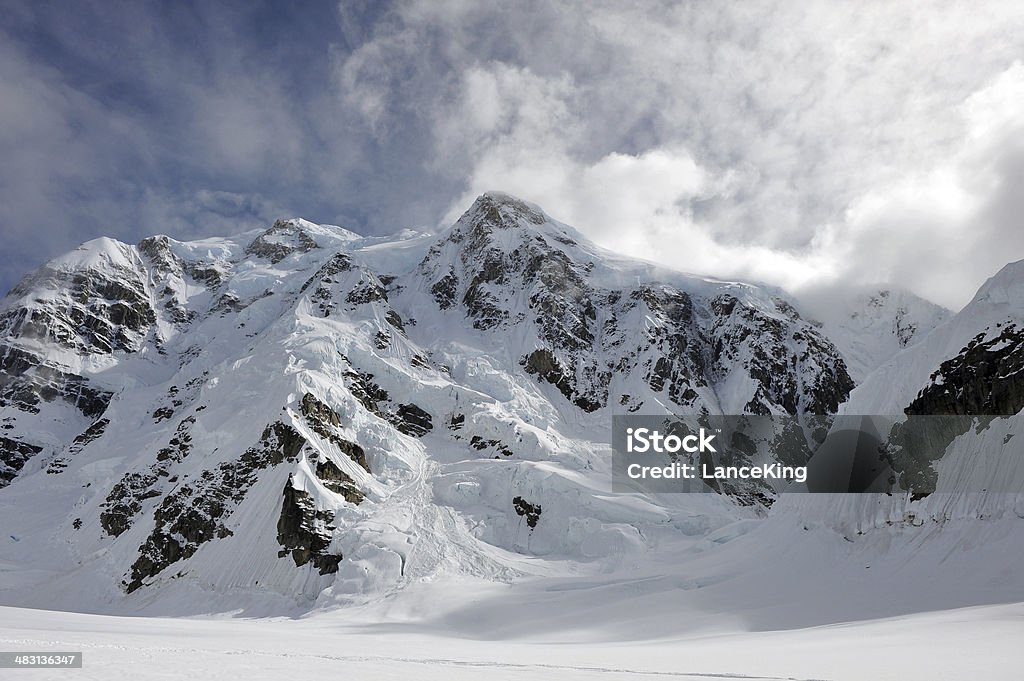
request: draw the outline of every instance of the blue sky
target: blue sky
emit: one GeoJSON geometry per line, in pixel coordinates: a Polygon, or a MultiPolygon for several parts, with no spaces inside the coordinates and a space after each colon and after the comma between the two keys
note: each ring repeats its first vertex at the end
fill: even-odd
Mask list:
{"type": "Polygon", "coordinates": [[[456,0],[321,3],[217,2],[0,2],[0,288],[6,290],[26,271],[90,238],[107,234],[133,243],[154,232],[186,238],[238,232],[293,214],[371,234],[444,226],[483,190],[500,189],[533,201],[608,247],[698,272],[762,280],[800,292],[871,282],[891,282],[953,307],[963,305],[983,279],[1009,260],[1024,258],[1024,42],[1024,5],[1018,2],[848,3],[757,1],[739,3],[475,2],[456,0]]]}

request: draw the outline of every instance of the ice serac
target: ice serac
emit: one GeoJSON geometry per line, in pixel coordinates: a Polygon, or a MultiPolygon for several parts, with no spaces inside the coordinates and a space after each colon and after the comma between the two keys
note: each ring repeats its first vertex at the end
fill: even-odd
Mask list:
{"type": "Polygon", "coordinates": [[[723,494],[659,497],[610,494],[609,429],[613,413],[810,414],[835,412],[854,388],[841,351],[787,294],[769,287],[684,274],[606,252],[535,206],[500,193],[481,196],[453,226],[437,235],[404,232],[391,238],[369,237],[295,218],[232,237],[183,242],[157,235],[133,247],[102,239],[46,266],[19,285],[4,302],[2,400],[3,489],[0,510],[13,541],[0,544],[2,602],[111,610],[147,608],[155,612],[232,610],[240,593],[268,613],[369,599],[441,575],[469,575],[499,582],[565,565],[597,572],[625,565],[654,543],[698,536],[766,511],[756,496],[723,494]],[[42,576],[36,565],[59,566],[42,576]]]}

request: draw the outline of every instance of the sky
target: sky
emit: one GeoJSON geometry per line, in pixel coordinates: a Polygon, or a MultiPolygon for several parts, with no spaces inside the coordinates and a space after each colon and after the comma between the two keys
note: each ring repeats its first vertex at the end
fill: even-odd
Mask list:
{"type": "Polygon", "coordinates": [[[1024,253],[1024,2],[843,2],[753,0],[744,2],[491,2],[460,0],[305,2],[157,2],[0,0],[0,290],[7,291],[26,271],[101,234],[132,242],[159,232],[180,239],[237,233],[294,215],[368,234],[442,228],[458,217],[482,191],[501,190],[533,202],[608,248],[692,272],[767,282],[804,296],[880,282],[903,287],[955,310],[965,304],[986,278],[1024,253]]]}

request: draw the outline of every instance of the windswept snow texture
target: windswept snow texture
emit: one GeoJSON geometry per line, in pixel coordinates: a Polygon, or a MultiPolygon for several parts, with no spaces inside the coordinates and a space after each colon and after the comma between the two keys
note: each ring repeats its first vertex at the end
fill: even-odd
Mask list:
{"type": "MultiPolygon", "coordinates": [[[[366,652],[354,633],[340,652],[325,640],[290,654],[278,648],[251,665],[288,666],[292,654],[310,669],[340,661],[377,678],[423,668],[476,679],[476,663],[489,678],[593,677],[862,678],[849,670],[900,669],[904,678],[937,678],[956,666],[804,665],[759,653],[736,658],[731,643],[757,651],[775,645],[769,632],[1024,600],[1024,575],[1013,562],[1024,544],[1021,495],[964,495],[995,476],[1023,482],[1019,456],[983,459],[985,447],[1018,427],[1003,419],[957,435],[916,473],[939,476],[934,495],[784,495],[773,504],[747,496],[611,494],[609,443],[612,414],[1017,414],[1024,406],[1020,368],[1024,354],[1024,274],[1019,263],[1003,270],[956,316],[904,294],[880,292],[822,324],[800,315],[801,304],[777,289],[679,273],[605,252],[534,206],[500,193],[482,195],[454,226],[437,235],[404,231],[391,238],[364,238],[341,228],[294,219],[235,237],[182,242],[158,235],[133,246],[102,238],[46,265],[14,288],[0,308],[0,604],[121,615],[300,615],[312,612],[364,632],[404,632],[422,653],[366,652]],[[726,636],[706,649],[683,642],[695,662],[682,664],[663,645],[650,648],[657,661],[638,664],[625,649],[528,663],[480,657],[479,646],[433,653],[424,631],[444,637],[565,642],[683,640],[690,636],[726,636]]],[[[907,660],[932,645],[907,625],[948,637],[948,615],[853,626],[849,631],[905,649],[907,660]]],[[[213,648],[170,645],[157,655],[141,629],[130,653],[174,662],[190,652],[228,668],[213,648]]],[[[989,608],[967,615],[1001,641],[1017,610],[989,608]]],[[[838,645],[842,634],[818,629],[778,635],[777,645],[838,645]]],[[[21,637],[107,649],[108,635],[42,634],[21,637]]],[[[81,620],[81,626],[121,630],[122,620],[81,620]]],[[[212,640],[248,629],[210,623],[212,640]]],[[[62,628],[35,612],[39,632],[62,628]]]]}

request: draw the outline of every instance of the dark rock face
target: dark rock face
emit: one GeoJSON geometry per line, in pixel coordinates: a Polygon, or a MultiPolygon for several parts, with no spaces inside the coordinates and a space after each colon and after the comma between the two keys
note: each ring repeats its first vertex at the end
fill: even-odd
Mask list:
{"type": "Polygon", "coordinates": [[[1011,322],[980,333],[954,357],[943,362],[930,378],[930,382],[903,411],[909,416],[962,416],[966,418],[919,422],[912,419],[898,426],[891,435],[887,460],[898,473],[901,488],[925,496],[920,490],[933,489],[938,477],[932,464],[940,458],[952,440],[968,431],[973,425],[972,415],[980,417],[983,424],[990,417],[1015,415],[1024,409],[1024,331],[1011,322]],[[907,446],[909,442],[920,442],[926,439],[930,443],[927,448],[907,446]]]}
{"type": "MultiPolygon", "coordinates": [[[[150,260],[149,275],[153,283],[153,303],[162,316],[180,330],[184,330],[202,316],[201,311],[190,309],[180,294],[180,286],[171,286],[175,280],[187,284],[190,279],[211,291],[216,291],[225,281],[227,274],[220,263],[201,261],[186,261],[175,255],[170,246],[170,240],[163,235],[142,240],[138,245],[139,251],[150,260]]],[[[236,296],[225,292],[220,295],[217,304],[205,313],[219,312],[223,313],[234,307],[244,307],[236,296]]],[[[162,339],[158,331],[153,339],[159,349],[162,339]]]]}
{"type": "Polygon", "coordinates": [[[174,409],[169,406],[158,407],[153,413],[152,416],[156,424],[164,420],[169,419],[174,416],[174,409]]]}
{"type": "Polygon", "coordinates": [[[316,241],[297,224],[293,221],[277,220],[274,225],[251,242],[245,249],[246,254],[266,258],[272,263],[276,264],[295,252],[307,252],[318,247],[316,241]]]}
{"type": "Polygon", "coordinates": [[[476,215],[480,222],[488,224],[500,229],[511,229],[517,227],[522,220],[535,225],[543,225],[546,221],[546,217],[542,212],[511,196],[494,193],[481,196],[464,216],[472,214],[476,215]]]}
{"type": "Polygon", "coordinates": [[[301,402],[300,407],[301,413],[314,430],[322,435],[327,436],[327,426],[337,427],[341,425],[341,417],[327,405],[318,399],[312,393],[305,393],[301,402]]]}
{"type": "MultiPolygon", "coordinates": [[[[458,222],[445,241],[433,246],[419,266],[440,309],[462,309],[475,329],[499,333],[529,322],[537,334],[537,347],[519,360],[525,371],[552,385],[575,406],[591,412],[608,405],[608,387],[614,375],[639,371],[652,390],[683,409],[697,408],[703,392],[706,398],[734,371],[745,371],[757,384],[756,392],[742,409],[749,413],[831,413],[845,400],[854,385],[838,350],[811,323],[804,321],[788,302],[778,298],[753,305],[729,293],[698,300],[672,286],[652,283],[610,290],[595,285],[591,273],[596,264],[541,213],[509,197],[484,194],[458,222]],[[646,320],[646,336],[636,334],[637,319],[646,320]],[[528,296],[525,313],[522,296],[528,296]]],[[[629,411],[641,410],[644,400],[628,396],[622,404],[629,411]]]]}
{"type": "Polygon", "coordinates": [[[349,292],[346,296],[346,302],[352,305],[360,305],[370,303],[376,301],[387,301],[387,293],[383,286],[374,277],[370,280],[365,280],[361,281],[354,287],[349,292]]]}
{"type": "MultiPolygon", "coordinates": [[[[750,355],[744,366],[759,384],[756,394],[745,409],[749,413],[769,413],[765,405],[776,404],[782,406],[788,414],[802,413],[819,414],[833,413],[848,396],[854,385],[838,352],[830,341],[810,327],[800,328],[741,304],[732,296],[724,295],[712,300],[711,307],[717,316],[710,335],[713,345],[712,361],[715,365],[730,364],[741,361],[745,349],[750,355]],[[799,364],[812,371],[799,372],[799,364]]],[[[778,310],[793,322],[800,320],[790,305],[786,304],[778,310]]]]}
{"type": "Polygon", "coordinates": [[[204,471],[197,479],[182,485],[166,496],[154,513],[155,527],[143,545],[124,583],[129,594],[142,586],[145,580],[158,574],[172,564],[190,557],[205,543],[215,538],[225,538],[233,534],[225,522],[257,480],[259,472],[287,461],[295,461],[306,441],[293,427],[277,421],[265,429],[257,445],[246,450],[237,460],[223,463],[216,468],[204,471]]]}
{"type": "Polygon", "coordinates": [[[0,436],[0,488],[10,483],[31,457],[42,451],[42,447],[18,440],[0,436]]]}
{"type": "MultiPolygon", "coordinates": [[[[698,396],[695,388],[709,388],[710,362],[704,349],[704,331],[694,322],[693,303],[689,295],[669,286],[644,285],[628,292],[612,292],[606,300],[614,312],[606,323],[607,346],[621,356],[615,367],[616,372],[627,370],[642,352],[642,348],[627,349],[627,329],[620,328],[618,320],[640,312],[647,318],[654,320],[647,334],[650,347],[649,357],[638,368],[643,371],[646,383],[656,392],[665,392],[672,402],[682,407],[691,408],[698,396]]],[[[630,410],[639,410],[642,405],[626,400],[630,410]]]]}
{"type": "Polygon", "coordinates": [[[348,254],[337,253],[318,269],[316,273],[307,280],[300,289],[300,293],[304,293],[312,287],[310,299],[317,307],[321,316],[326,317],[330,316],[337,307],[336,295],[334,288],[337,283],[338,275],[348,272],[355,268],[348,254]]]}
{"type": "Polygon", "coordinates": [[[367,410],[376,415],[384,418],[384,413],[379,405],[390,400],[390,395],[377,384],[372,381],[374,375],[353,370],[344,375],[348,382],[348,388],[353,395],[367,410]]]}
{"type": "Polygon", "coordinates": [[[392,424],[396,429],[405,434],[420,437],[430,431],[433,427],[431,415],[414,404],[399,404],[397,408],[391,407],[391,398],[388,392],[373,381],[373,375],[353,369],[346,374],[347,386],[354,397],[370,412],[392,424]]]}
{"type": "Polygon", "coordinates": [[[431,291],[440,308],[443,310],[448,309],[454,306],[456,302],[458,287],[458,279],[453,272],[449,272],[432,286],[431,291]]]}
{"type": "MultiPolygon", "coordinates": [[[[613,311],[604,331],[605,348],[621,358],[612,368],[616,373],[630,370],[642,353],[649,357],[640,364],[648,385],[656,392],[664,392],[671,402],[687,410],[696,407],[700,389],[711,393],[735,371],[745,372],[757,383],[755,393],[742,409],[744,413],[765,414],[778,407],[791,414],[801,413],[818,414],[833,413],[855,387],[838,350],[817,329],[803,321],[788,302],[774,298],[775,310],[764,310],[745,303],[732,294],[720,294],[697,306],[691,296],[670,286],[643,285],[625,295],[612,291],[608,303],[613,311]],[[639,312],[652,321],[647,334],[648,347],[627,348],[625,332],[616,321],[639,312]]],[[[630,411],[638,410],[642,407],[630,398],[622,402],[630,411]]]]}
{"type": "Polygon", "coordinates": [[[394,420],[394,425],[400,432],[417,437],[421,437],[431,430],[433,427],[431,415],[427,412],[414,404],[400,404],[394,420]]]}
{"type": "Polygon", "coordinates": [[[362,306],[370,305],[379,311],[386,324],[379,325],[374,346],[380,350],[390,347],[395,332],[404,334],[405,328],[402,316],[390,306],[387,288],[382,278],[366,267],[356,263],[346,254],[336,253],[301,286],[300,293],[307,293],[314,309],[323,317],[329,317],[338,313],[351,312],[362,306]]]}
{"type": "Polygon", "coordinates": [[[315,472],[318,479],[330,490],[341,495],[349,502],[355,504],[361,503],[365,497],[352,478],[345,473],[329,459],[321,458],[317,460],[315,472]]]}
{"type": "Polygon", "coordinates": [[[119,536],[130,528],[134,518],[142,509],[142,502],[147,499],[160,496],[161,492],[152,487],[159,479],[159,474],[148,471],[126,473],[114,486],[106,498],[105,508],[100,514],[100,520],[101,526],[107,534],[113,537],[119,536]]]}
{"type": "Polygon", "coordinates": [[[109,419],[104,418],[98,420],[92,424],[82,433],[75,437],[71,444],[66,449],[64,455],[53,460],[47,467],[47,473],[58,474],[66,468],[69,458],[77,454],[90,443],[102,436],[106,428],[109,424],[109,419]]]}
{"type": "Polygon", "coordinates": [[[231,313],[236,313],[244,309],[247,305],[240,300],[237,296],[231,293],[224,293],[218,299],[211,309],[211,313],[219,313],[221,317],[231,313]]]}
{"type": "MultiPolygon", "coordinates": [[[[716,492],[730,497],[740,505],[749,506],[759,505],[767,507],[774,503],[775,493],[767,482],[761,479],[751,480],[706,480],[705,483],[716,492]]],[[[757,445],[749,436],[741,432],[734,432],[731,438],[728,453],[719,463],[730,466],[746,466],[752,464],[757,451],[757,445]]],[[[709,453],[700,453],[700,464],[710,467],[716,465],[709,453]]],[[[677,432],[679,436],[687,433],[677,432]]]]}
{"type": "Polygon", "coordinates": [[[386,321],[395,328],[404,333],[405,330],[404,323],[400,314],[394,310],[389,310],[386,315],[386,321]]]}
{"type": "MultiPolygon", "coordinates": [[[[0,311],[0,405],[28,414],[39,414],[49,403],[66,402],[88,419],[96,419],[107,409],[112,393],[70,369],[63,363],[40,356],[34,348],[39,344],[62,348],[82,357],[135,352],[143,346],[155,327],[157,315],[147,290],[147,275],[132,247],[111,242],[108,249],[95,258],[96,264],[47,264],[23,279],[5,299],[6,307],[0,311]]],[[[9,447],[0,486],[6,485],[40,443],[29,436],[18,439],[26,445],[18,448],[9,447]]],[[[49,467],[50,472],[59,472],[61,465],[49,467]]]]}
{"type": "Polygon", "coordinates": [[[315,283],[328,284],[334,283],[331,277],[340,273],[349,271],[353,269],[353,265],[351,259],[347,254],[341,253],[335,253],[325,264],[320,267],[314,275],[304,283],[299,292],[304,292],[315,283]]]}
{"type": "Polygon", "coordinates": [[[470,446],[479,451],[487,450],[489,449],[506,457],[511,457],[513,453],[501,440],[493,439],[487,439],[474,435],[470,441],[470,446]]]}
{"type": "Polygon", "coordinates": [[[569,400],[585,411],[592,412],[600,408],[603,404],[587,396],[579,394],[575,387],[575,383],[561,366],[551,351],[544,349],[538,349],[520,360],[527,373],[536,375],[541,379],[553,385],[569,400]]]}
{"type": "Polygon", "coordinates": [[[85,378],[65,371],[59,367],[47,363],[40,357],[14,346],[0,345],[0,406],[11,406],[28,413],[38,413],[40,403],[61,400],[75,407],[86,417],[95,418],[104,413],[113,393],[96,388],[85,378]]]}
{"type": "Polygon", "coordinates": [[[156,456],[156,462],[144,471],[130,471],[124,475],[107,496],[100,517],[101,526],[110,535],[115,537],[130,529],[135,516],[141,512],[145,500],[158,497],[163,494],[164,481],[171,476],[169,472],[172,465],[181,461],[188,456],[192,449],[189,429],[195,421],[195,417],[187,417],[180,422],[167,446],[160,449],[156,456]]]}
{"type": "Polygon", "coordinates": [[[134,269],[111,265],[104,270],[57,270],[45,266],[23,280],[9,294],[13,297],[33,295],[37,289],[42,289],[54,296],[52,300],[44,300],[41,306],[8,308],[0,317],[0,336],[31,339],[55,344],[82,353],[109,354],[116,351],[131,352],[138,350],[150,328],[156,321],[156,313],[151,305],[143,275],[134,269]]]}
{"type": "Polygon", "coordinates": [[[536,314],[535,322],[540,330],[542,338],[554,347],[570,351],[584,350],[592,347],[595,338],[593,326],[596,319],[596,310],[592,297],[592,292],[585,281],[582,269],[562,252],[551,248],[547,241],[536,236],[534,242],[523,248],[521,254],[517,251],[512,253],[514,266],[519,267],[518,259],[522,258],[522,272],[524,283],[531,288],[530,308],[536,314]]]}
{"type": "Polygon", "coordinates": [[[363,448],[357,444],[343,438],[337,433],[336,429],[341,426],[341,418],[337,413],[310,393],[305,393],[300,406],[301,413],[314,432],[336,445],[342,452],[365,470],[370,473],[363,448]]]}
{"type": "Polygon", "coordinates": [[[539,521],[542,510],[541,505],[528,502],[520,496],[516,496],[513,500],[513,507],[517,515],[525,518],[528,526],[532,529],[536,527],[539,521]]]}
{"type": "Polygon", "coordinates": [[[1014,415],[1024,409],[1024,330],[1013,324],[1007,324],[996,334],[979,334],[956,356],[942,363],[936,372],[931,375],[930,383],[904,411],[909,415],[1014,415]]]}
{"type": "Polygon", "coordinates": [[[325,511],[318,511],[313,500],[307,492],[294,488],[292,479],[290,476],[283,492],[284,499],[278,524],[278,541],[284,549],[277,555],[284,557],[290,553],[296,566],[300,567],[311,562],[321,575],[336,573],[342,555],[328,553],[332,530],[333,514],[325,511]]]}
{"type": "Polygon", "coordinates": [[[148,258],[156,271],[164,275],[181,276],[186,275],[210,289],[215,289],[223,283],[225,275],[216,263],[199,261],[195,262],[184,261],[172,252],[169,237],[159,235],[143,239],[137,246],[138,250],[148,258]]]}
{"type": "Polygon", "coordinates": [[[171,251],[169,238],[162,235],[156,235],[142,239],[137,245],[138,250],[149,259],[155,268],[163,272],[169,272],[180,273],[183,268],[183,262],[171,251]]]}

